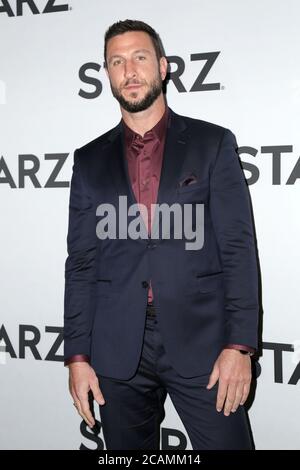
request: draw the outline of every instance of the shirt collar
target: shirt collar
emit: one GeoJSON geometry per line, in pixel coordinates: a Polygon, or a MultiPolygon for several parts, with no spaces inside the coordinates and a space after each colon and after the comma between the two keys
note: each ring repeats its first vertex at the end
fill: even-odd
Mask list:
{"type": "MultiPolygon", "coordinates": [[[[145,137],[148,132],[153,132],[155,137],[161,142],[165,135],[168,121],[169,113],[168,107],[166,104],[164,114],[154,127],[146,132],[144,136],[145,137]]],[[[122,118],[122,123],[125,133],[125,142],[127,147],[131,146],[136,136],[139,136],[141,140],[143,139],[140,134],[139,134],[134,131],[127,125],[123,119],[122,118]]]]}

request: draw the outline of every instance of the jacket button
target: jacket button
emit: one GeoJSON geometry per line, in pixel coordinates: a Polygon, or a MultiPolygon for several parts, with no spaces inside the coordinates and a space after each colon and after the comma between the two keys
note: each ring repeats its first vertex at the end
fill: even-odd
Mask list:
{"type": "Polygon", "coordinates": [[[143,288],[148,288],[149,287],[149,283],[146,281],[142,281],[142,284],[143,288]]]}
{"type": "Polygon", "coordinates": [[[149,243],[148,241],[147,246],[149,249],[153,249],[156,248],[157,244],[150,242],[149,243]]]}

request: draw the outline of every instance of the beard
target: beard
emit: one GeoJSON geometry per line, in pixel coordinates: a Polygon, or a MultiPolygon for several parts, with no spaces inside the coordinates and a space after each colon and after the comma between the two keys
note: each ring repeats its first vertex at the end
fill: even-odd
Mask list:
{"type": "MultiPolygon", "coordinates": [[[[125,99],[119,90],[115,87],[110,84],[113,96],[115,97],[123,109],[124,108],[127,112],[136,113],[145,110],[151,106],[158,97],[162,91],[163,82],[159,74],[150,84],[150,89],[144,97],[138,101],[129,101],[125,99]]],[[[135,92],[132,92],[133,96],[135,95],[135,92]]],[[[132,84],[136,82],[130,83],[132,84]]]]}

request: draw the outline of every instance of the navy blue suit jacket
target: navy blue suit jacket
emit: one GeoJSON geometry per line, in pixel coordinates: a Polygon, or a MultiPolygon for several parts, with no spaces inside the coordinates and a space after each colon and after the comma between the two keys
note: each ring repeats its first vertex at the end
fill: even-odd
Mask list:
{"type": "Polygon", "coordinates": [[[124,139],[121,121],[116,127],[75,151],[70,193],[68,239],[68,254],[65,269],[64,358],[81,353],[90,356],[92,366],[98,374],[121,379],[128,379],[135,373],[141,353],[145,321],[148,284],[151,279],[158,316],[159,326],[170,362],[180,375],[188,377],[210,373],[214,363],[225,344],[234,343],[257,348],[258,290],[256,252],[248,189],[238,157],[236,140],[231,131],[215,124],[178,115],[170,109],[171,117],[167,132],[157,204],[204,204],[204,246],[198,250],[186,250],[185,239],[163,238],[155,239],[98,239],[95,227],[99,219],[96,214],[97,205],[107,202],[117,207],[119,195],[127,196],[129,205],[136,202],[131,186],[124,151],[124,139]],[[179,184],[189,174],[196,176],[196,181],[187,186],[179,184]]]}

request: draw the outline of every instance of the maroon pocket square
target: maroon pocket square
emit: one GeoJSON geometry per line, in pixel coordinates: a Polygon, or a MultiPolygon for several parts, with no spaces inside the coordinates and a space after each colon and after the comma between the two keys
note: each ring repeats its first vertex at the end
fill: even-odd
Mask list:
{"type": "Polygon", "coordinates": [[[197,177],[196,175],[192,173],[184,177],[183,179],[179,181],[179,186],[181,187],[188,186],[197,182],[197,177]]]}

